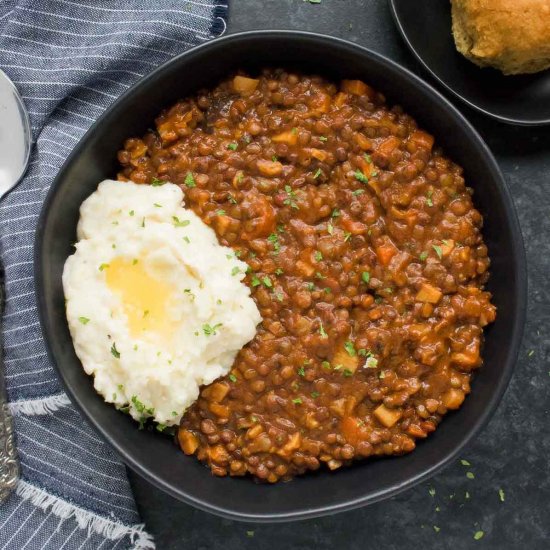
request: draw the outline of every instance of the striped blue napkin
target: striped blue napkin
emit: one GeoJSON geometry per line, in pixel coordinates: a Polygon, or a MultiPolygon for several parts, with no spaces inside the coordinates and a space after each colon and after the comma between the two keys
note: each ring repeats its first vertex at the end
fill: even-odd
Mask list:
{"type": "Polygon", "coordinates": [[[6,306],[2,321],[7,391],[14,422],[22,476],[16,490],[0,508],[0,550],[154,548],[153,540],[141,525],[124,467],[117,455],[90,428],[71,405],[47,357],[38,322],[33,281],[33,243],[37,219],[46,193],[63,162],[87,129],[116,98],[144,75],[176,54],[224,32],[226,7],[224,0],[0,0],[0,68],[9,75],[20,91],[29,110],[34,142],[29,169],[23,182],[0,203],[0,258],[5,272],[6,306]]]}

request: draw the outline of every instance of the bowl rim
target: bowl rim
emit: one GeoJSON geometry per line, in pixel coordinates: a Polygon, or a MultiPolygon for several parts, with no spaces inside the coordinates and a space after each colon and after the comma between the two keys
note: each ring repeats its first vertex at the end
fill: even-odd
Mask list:
{"type": "Polygon", "coordinates": [[[34,278],[41,330],[49,358],[63,384],[69,398],[86,420],[119,455],[122,461],[135,472],[158,488],[179,500],[203,510],[229,519],[256,523],[269,522],[281,522],[306,519],[347,511],[391,497],[433,476],[456,458],[462,450],[480,431],[492,416],[508,385],[514,370],[522,337],[526,313],[527,279],[524,244],[517,216],[507,184],[490,150],[479,134],[465,117],[437,90],[407,69],[386,57],[367,48],[342,39],[319,33],[281,29],[277,30],[257,30],[234,33],[197,46],[173,57],[145,76],[127,90],[105,110],[80,139],[61,167],[48,192],[40,213],[34,243],[34,278]],[[400,73],[405,78],[424,89],[432,103],[440,103],[440,108],[446,109],[480,147],[488,167],[499,187],[507,220],[510,228],[513,255],[517,260],[514,265],[517,282],[516,295],[517,309],[506,363],[501,370],[499,381],[482,411],[466,434],[446,456],[405,481],[353,499],[322,506],[294,511],[252,514],[240,512],[208,502],[208,499],[198,498],[188,494],[184,489],[178,489],[156,476],[131,455],[124,450],[124,445],[107,434],[76,393],[72,392],[63,371],[57,363],[50,343],[55,336],[56,327],[47,320],[44,275],[44,264],[45,250],[42,238],[52,202],[57,194],[66,168],[79,156],[87,141],[111,111],[125,102],[133,93],[172,65],[199,51],[215,50],[242,40],[260,40],[275,37],[282,39],[305,39],[327,47],[337,46],[354,50],[360,55],[369,57],[389,70],[400,73]]]}
{"type": "Polygon", "coordinates": [[[436,81],[439,84],[471,108],[489,117],[509,125],[527,127],[537,127],[550,125],[550,118],[543,118],[535,120],[525,120],[498,114],[480,106],[463,95],[458,92],[435,72],[419,53],[410,40],[408,34],[405,30],[402,20],[398,14],[397,0],[388,0],[392,17],[401,37],[408,48],[415,58],[422,66],[436,81]]]}

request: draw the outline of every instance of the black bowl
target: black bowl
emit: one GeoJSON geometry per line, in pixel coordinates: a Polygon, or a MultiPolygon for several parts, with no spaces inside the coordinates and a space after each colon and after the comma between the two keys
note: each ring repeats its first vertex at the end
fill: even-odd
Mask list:
{"type": "Polygon", "coordinates": [[[444,97],[411,73],[383,57],[364,48],[330,37],[291,31],[263,31],[238,34],[215,40],[172,59],[129,90],[95,123],[74,150],[56,178],[45,203],[39,223],[36,240],[36,283],[42,327],[51,357],[71,397],[89,421],[135,471],[160,488],[184,502],[227,517],[252,521],[278,521],[310,517],[346,510],[389,497],[435,474],[457,456],[466,443],[477,434],[493,413],[511,377],[524,324],[526,283],[524,250],[520,231],[508,189],[490,152],[475,130],[444,97]],[[390,104],[398,102],[433,134],[449,155],[464,167],[467,183],[475,189],[474,202],[485,217],[484,235],[492,260],[492,276],[489,286],[499,311],[497,321],[486,330],[485,365],[473,381],[473,390],[462,408],[446,417],[437,431],[408,455],[364,462],[332,473],[323,471],[271,486],[254,483],[250,478],[216,478],[194,458],[184,456],[169,438],[153,432],[139,431],[132,419],[105,404],[93,389],[92,380],[85,374],[75,354],[66,320],[61,276],[64,263],[72,251],[80,205],[103,178],[113,177],[117,171],[116,153],[128,136],[143,135],[161,109],[205,86],[212,86],[240,67],[253,71],[265,66],[284,66],[333,78],[361,78],[385,93],[390,104]]]}

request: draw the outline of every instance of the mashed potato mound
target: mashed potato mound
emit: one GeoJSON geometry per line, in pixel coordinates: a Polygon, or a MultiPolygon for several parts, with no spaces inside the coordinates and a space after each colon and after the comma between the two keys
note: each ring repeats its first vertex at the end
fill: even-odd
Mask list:
{"type": "Polygon", "coordinates": [[[182,191],[173,184],[153,186],[107,180],[81,205],[76,252],[66,260],[63,277],[67,317],[75,349],[86,373],[93,375],[95,388],[107,401],[128,412],[139,422],[151,417],[163,426],[177,425],[185,411],[198,397],[200,387],[228,373],[239,350],[254,337],[261,317],[248,288],[243,282],[247,264],[239,260],[231,249],[220,245],[212,229],[191,211],[184,208],[182,191]]]}

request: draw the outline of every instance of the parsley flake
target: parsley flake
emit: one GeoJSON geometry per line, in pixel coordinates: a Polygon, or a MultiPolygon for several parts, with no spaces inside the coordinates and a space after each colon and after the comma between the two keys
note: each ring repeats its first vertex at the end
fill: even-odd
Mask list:
{"type": "Polygon", "coordinates": [[[204,333],[206,336],[215,335],[217,334],[216,330],[223,325],[221,324],[223,323],[218,323],[214,325],[213,326],[207,323],[202,325],[202,329],[204,333]]]}
{"type": "Polygon", "coordinates": [[[157,178],[158,177],[153,177],[151,181],[151,185],[154,187],[159,186],[161,186],[168,182],[166,182],[157,178]]]}
{"type": "Polygon", "coordinates": [[[273,285],[271,280],[268,276],[264,276],[262,279],[263,284],[268,288],[272,288],[273,285]]]}
{"type": "Polygon", "coordinates": [[[234,266],[231,271],[231,275],[234,276],[240,273],[241,271],[239,267],[238,266],[234,266]]]}
{"type": "Polygon", "coordinates": [[[82,323],[84,325],[88,324],[90,320],[89,318],[83,317],[79,317],[78,319],[80,323],[82,323]]]}
{"type": "Polygon", "coordinates": [[[234,151],[236,151],[238,147],[238,144],[236,143],[229,143],[227,146],[228,149],[234,151]]]}
{"type": "Polygon", "coordinates": [[[353,342],[349,341],[347,341],[344,343],[344,347],[349,356],[354,357],[355,357],[357,353],[354,346],[353,342]]]}
{"type": "Polygon", "coordinates": [[[233,374],[229,374],[229,379],[233,382],[235,383],[237,381],[237,377],[233,374]]]}
{"type": "Polygon", "coordinates": [[[181,220],[176,216],[172,216],[173,223],[175,227],[186,227],[191,224],[189,220],[181,220]]]}
{"type": "Polygon", "coordinates": [[[292,401],[294,404],[302,404],[302,399],[300,398],[296,398],[292,399],[292,401]]]}
{"type": "Polygon", "coordinates": [[[184,183],[188,188],[192,188],[196,187],[196,183],[193,175],[192,172],[188,172],[185,178],[184,183]]]}
{"type": "Polygon", "coordinates": [[[360,182],[366,184],[368,183],[368,178],[364,175],[362,171],[358,170],[356,170],[354,174],[355,178],[360,182]]]}
{"type": "Polygon", "coordinates": [[[366,271],[362,273],[362,280],[367,284],[369,283],[370,279],[370,273],[367,271],[366,271]]]}
{"type": "Polygon", "coordinates": [[[323,258],[322,253],[320,251],[316,251],[314,254],[314,257],[317,262],[321,261],[323,258]]]}
{"type": "Polygon", "coordinates": [[[315,179],[319,178],[323,173],[321,169],[319,167],[313,176],[314,180],[315,179]]]}
{"type": "Polygon", "coordinates": [[[98,267],[99,271],[102,271],[110,266],[109,265],[108,263],[103,263],[98,267]]]}
{"type": "Polygon", "coordinates": [[[319,334],[320,334],[322,338],[328,338],[328,335],[325,330],[322,323],[321,322],[319,329],[319,334]]]}
{"type": "Polygon", "coordinates": [[[120,354],[116,347],[116,343],[113,343],[111,347],[111,353],[115,358],[119,359],[121,355],[120,354]]]}
{"type": "Polygon", "coordinates": [[[440,247],[436,245],[432,245],[432,247],[436,253],[440,260],[442,257],[442,251],[441,247],[440,247]]]}
{"type": "Polygon", "coordinates": [[[475,532],[473,536],[474,540],[480,540],[484,535],[484,531],[480,530],[479,530],[475,532]]]}

